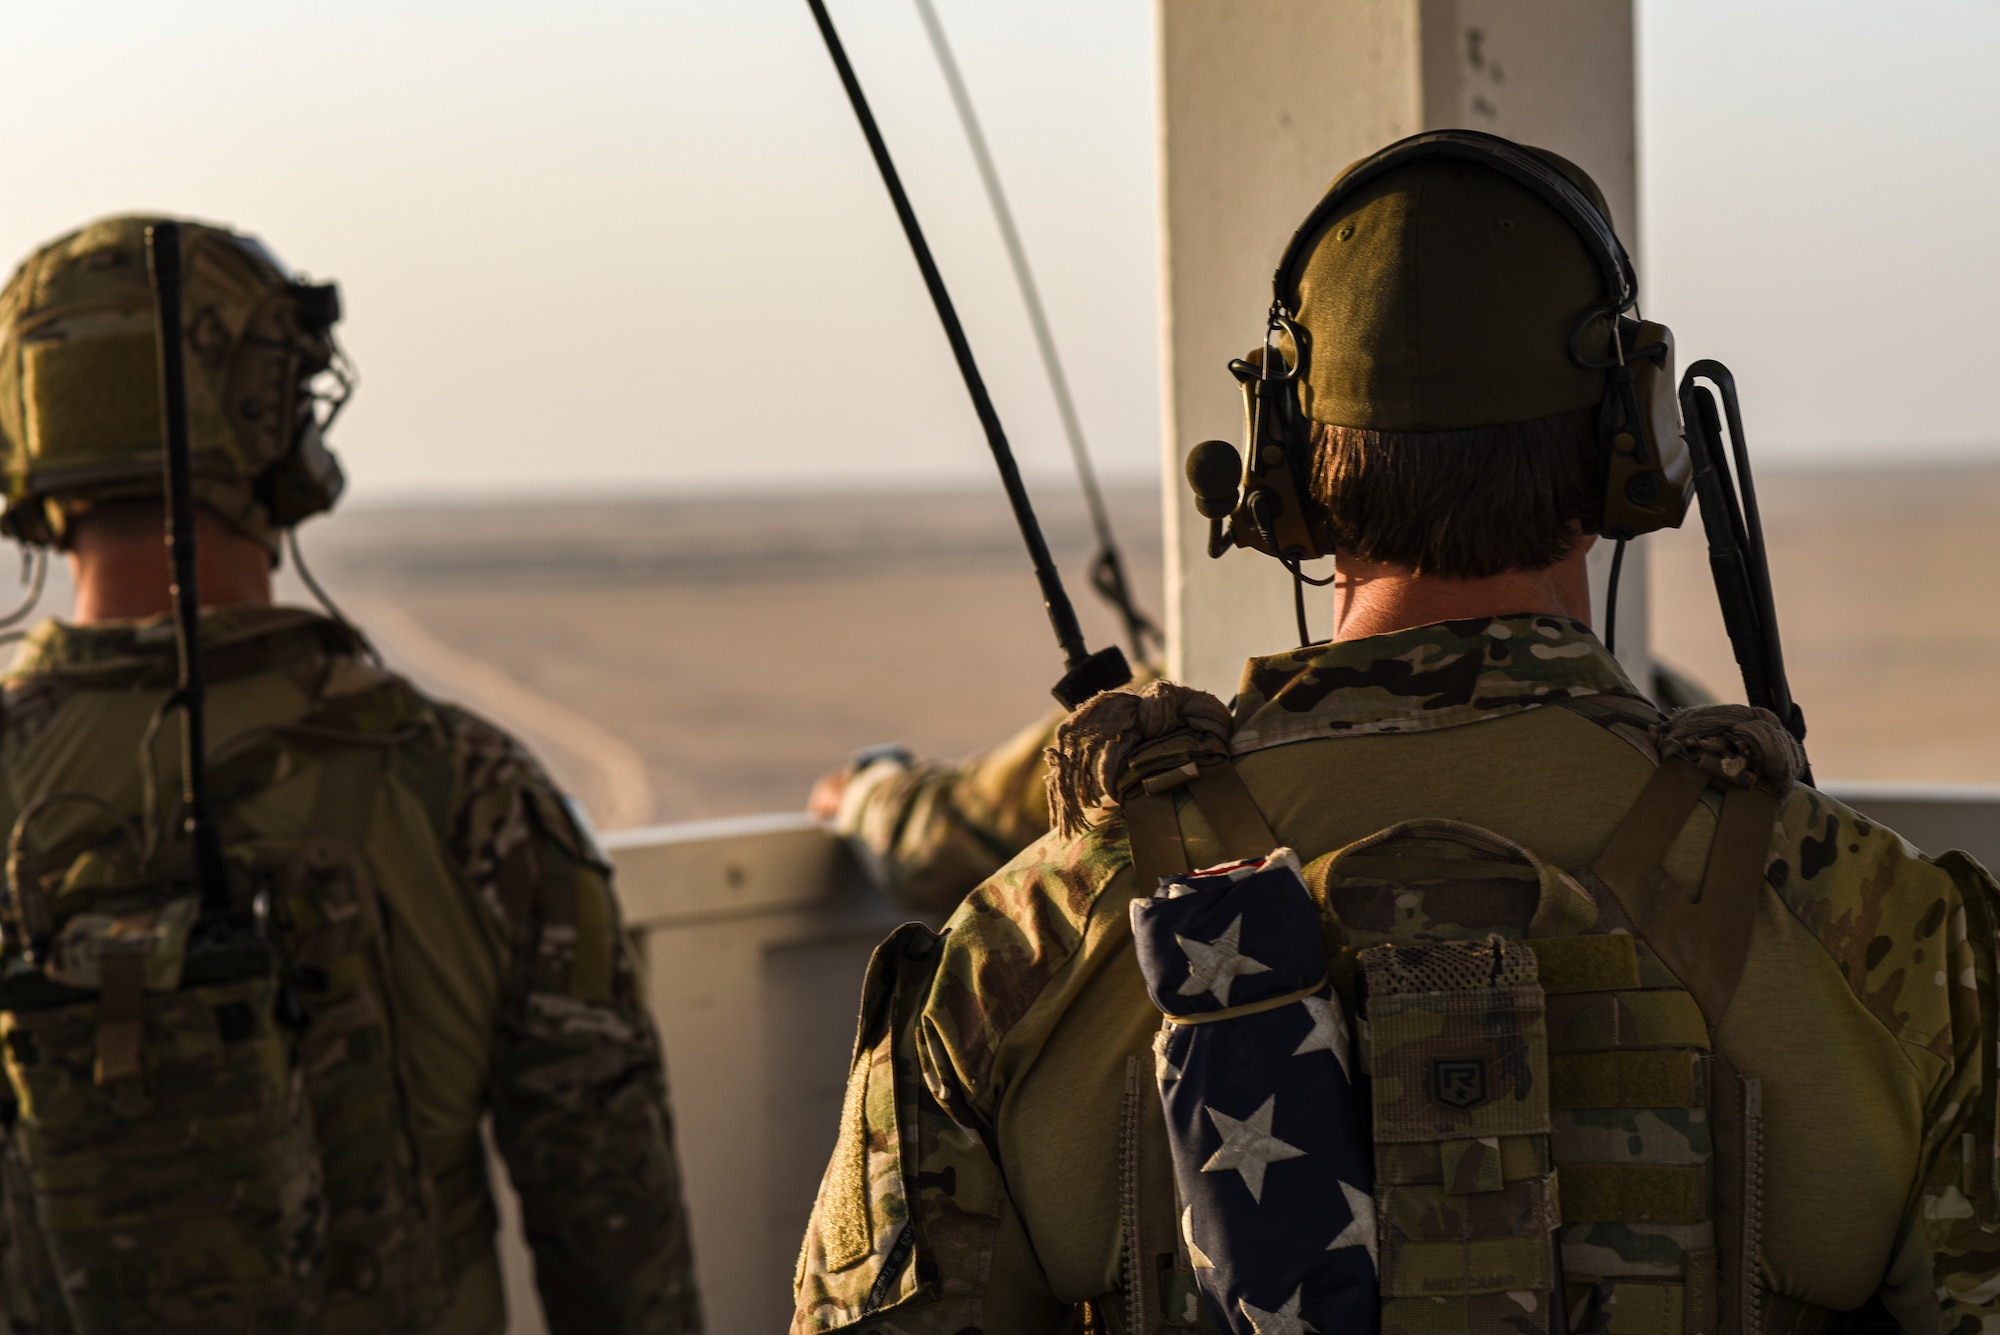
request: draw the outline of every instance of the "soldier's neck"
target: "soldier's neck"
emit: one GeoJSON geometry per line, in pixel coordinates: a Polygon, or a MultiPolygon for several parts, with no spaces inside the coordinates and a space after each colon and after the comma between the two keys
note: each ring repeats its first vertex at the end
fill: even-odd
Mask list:
{"type": "MultiPolygon", "coordinates": [[[[145,619],[172,610],[170,567],[164,537],[164,524],[100,526],[86,522],[77,527],[68,555],[75,587],[74,625],[145,619]]],[[[197,521],[197,582],[203,607],[272,604],[270,555],[264,546],[203,511],[197,521]]]]}
{"type": "Polygon", "coordinates": [[[1583,539],[1562,562],[1542,571],[1512,571],[1480,579],[1445,579],[1421,576],[1408,568],[1344,557],[1336,558],[1334,640],[1352,640],[1445,621],[1524,613],[1554,614],[1590,624],[1591,602],[1586,556],[1595,539],[1583,539]]]}

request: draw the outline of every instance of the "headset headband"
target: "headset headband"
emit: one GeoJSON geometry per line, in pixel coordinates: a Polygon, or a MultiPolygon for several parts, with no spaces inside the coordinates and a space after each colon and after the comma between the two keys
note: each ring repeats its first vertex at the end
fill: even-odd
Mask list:
{"type": "Polygon", "coordinates": [[[1567,175],[1541,157],[1503,138],[1471,130],[1439,130],[1408,137],[1383,149],[1356,165],[1334,186],[1295,232],[1274,275],[1274,298],[1287,312],[1297,312],[1296,265],[1329,216],[1371,182],[1390,172],[1430,159],[1453,159],[1472,162],[1503,174],[1546,202],[1573,227],[1595,260],[1613,313],[1621,313],[1637,302],[1638,284],[1634,267],[1605,214],[1567,175]]]}

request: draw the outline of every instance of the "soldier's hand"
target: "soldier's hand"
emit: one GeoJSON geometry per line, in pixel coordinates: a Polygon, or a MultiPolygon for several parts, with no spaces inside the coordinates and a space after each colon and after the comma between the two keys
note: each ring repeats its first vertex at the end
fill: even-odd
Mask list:
{"type": "Polygon", "coordinates": [[[823,823],[831,822],[838,813],[847,785],[855,770],[851,764],[821,775],[815,782],[810,792],[806,806],[807,813],[814,819],[823,823]]]}

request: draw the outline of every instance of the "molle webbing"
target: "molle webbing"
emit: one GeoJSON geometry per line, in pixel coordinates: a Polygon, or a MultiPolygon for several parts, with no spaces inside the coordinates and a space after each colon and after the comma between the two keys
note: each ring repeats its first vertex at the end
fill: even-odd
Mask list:
{"type": "Polygon", "coordinates": [[[1708,1120],[1711,1084],[1707,1030],[1695,1002],[1630,935],[1610,933],[1529,941],[1545,964],[1554,1158],[1561,1181],[1566,1301],[1573,1330],[1619,1335],[1712,1335],[1716,1327],[1717,1280],[1713,1220],[1714,1162],[1708,1120]]]}

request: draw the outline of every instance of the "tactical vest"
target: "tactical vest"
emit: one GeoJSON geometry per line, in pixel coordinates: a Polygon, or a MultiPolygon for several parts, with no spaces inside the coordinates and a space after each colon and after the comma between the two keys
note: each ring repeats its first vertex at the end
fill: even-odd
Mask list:
{"type": "MultiPolygon", "coordinates": [[[[435,1321],[453,1297],[466,1249],[451,1247],[446,1222],[484,1194],[483,1166],[427,1164],[417,1137],[389,979],[384,914],[365,856],[370,822],[398,734],[376,735],[328,725],[310,713],[299,724],[269,729],[265,738],[316,754],[312,829],[287,836],[248,833],[230,817],[228,767],[215,769],[233,898],[246,924],[235,959],[210,959],[187,878],[133,873],[117,833],[87,847],[34,852],[30,806],[16,835],[5,977],[0,979],[0,1039],[14,1106],[3,1158],[14,1257],[17,1330],[351,1332],[415,1329],[435,1321]]],[[[228,763],[248,771],[283,772],[253,741],[228,763]]]]}
{"type": "MultiPolygon", "coordinates": [[[[1760,1090],[1714,1050],[1713,1034],[1743,969],[1778,793],[1754,774],[1722,777],[1681,758],[1664,760],[1591,867],[1570,874],[1492,832],[1451,821],[1406,821],[1307,864],[1303,878],[1319,906],[1333,983],[1359,1031],[1358,1053],[1370,1079],[1382,1326],[1395,1335],[1694,1335],[1817,1331],[1831,1314],[1770,1293],[1759,1284],[1760,1090]],[[1704,881],[1691,895],[1662,870],[1666,853],[1699,804],[1718,812],[1704,881]]],[[[1157,1095],[1135,1061],[1128,1083],[1125,1331],[1213,1331],[1184,1238],[1163,1225],[1180,1217],[1157,1095]]],[[[1261,859],[1279,844],[1229,761],[1158,769],[1122,803],[1140,885],[1189,870],[1174,797],[1183,786],[1232,857],[1261,859]]]]}

